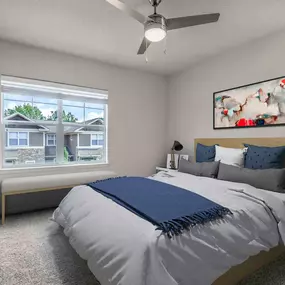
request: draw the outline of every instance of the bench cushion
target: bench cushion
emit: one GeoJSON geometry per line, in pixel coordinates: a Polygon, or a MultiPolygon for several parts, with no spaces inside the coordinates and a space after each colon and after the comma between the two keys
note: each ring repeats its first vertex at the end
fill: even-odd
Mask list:
{"type": "Polygon", "coordinates": [[[98,180],[116,176],[115,172],[109,171],[93,171],[91,172],[72,173],[64,174],[46,175],[29,177],[9,178],[3,180],[1,187],[2,193],[8,193],[35,190],[54,188],[61,188],[83,184],[84,184],[98,180]]]}

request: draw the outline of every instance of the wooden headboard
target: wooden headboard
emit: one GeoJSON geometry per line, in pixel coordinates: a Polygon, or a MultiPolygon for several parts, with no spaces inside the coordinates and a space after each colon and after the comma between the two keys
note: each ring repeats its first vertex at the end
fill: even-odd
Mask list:
{"type": "Polygon", "coordinates": [[[285,146],[285,137],[281,137],[275,138],[277,137],[273,138],[198,138],[194,140],[194,154],[196,153],[196,149],[197,143],[200,143],[204,145],[213,145],[217,144],[224,147],[235,148],[243,148],[245,143],[260,146],[267,146],[271,147],[276,146],[285,146]]]}

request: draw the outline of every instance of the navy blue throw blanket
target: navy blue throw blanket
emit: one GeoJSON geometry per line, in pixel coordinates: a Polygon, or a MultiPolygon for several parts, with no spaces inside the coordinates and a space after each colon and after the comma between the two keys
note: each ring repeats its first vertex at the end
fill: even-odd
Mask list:
{"type": "Polygon", "coordinates": [[[172,185],[146,178],[138,177],[117,177],[87,184],[98,192],[124,207],[144,219],[157,226],[157,229],[167,234],[170,238],[174,235],[178,235],[182,233],[184,229],[188,229],[196,225],[222,218],[227,214],[231,214],[230,210],[207,199],[195,193],[172,185]]]}

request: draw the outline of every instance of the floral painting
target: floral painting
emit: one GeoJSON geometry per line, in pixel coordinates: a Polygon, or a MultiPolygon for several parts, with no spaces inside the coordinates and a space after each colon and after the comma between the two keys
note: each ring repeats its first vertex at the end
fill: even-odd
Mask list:
{"type": "Polygon", "coordinates": [[[268,126],[281,125],[285,125],[285,77],[281,77],[279,78],[265,81],[240,87],[214,93],[214,129],[252,127],[268,126]]]}

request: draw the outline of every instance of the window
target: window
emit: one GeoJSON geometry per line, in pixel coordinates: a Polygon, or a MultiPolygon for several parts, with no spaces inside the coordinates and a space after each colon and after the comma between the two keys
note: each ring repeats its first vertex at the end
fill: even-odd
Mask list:
{"type": "Polygon", "coordinates": [[[26,132],[8,132],[9,140],[8,138],[9,143],[8,145],[12,147],[23,146],[28,146],[28,133],[26,132]]]}
{"type": "Polygon", "coordinates": [[[1,79],[1,130],[6,142],[5,144],[0,144],[3,160],[1,163],[3,167],[21,167],[25,166],[34,167],[54,164],[59,165],[65,164],[88,163],[107,163],[107,119],[108,95],[107,91],[93,89],[89,88],[72,86],[61,84],[27,79],[2,76],[1,79]]]}
{"type": "Polygon", "coordinates": [[[47,146],[56,146],[56,135],[54,134],[47,134],[47,146]]]}
{"type": "Polygon", "coordinates": [[[104,138],[103,134],[92,134],[91,137],[91,146],[103,146],[104,144],[104,138]]]}

